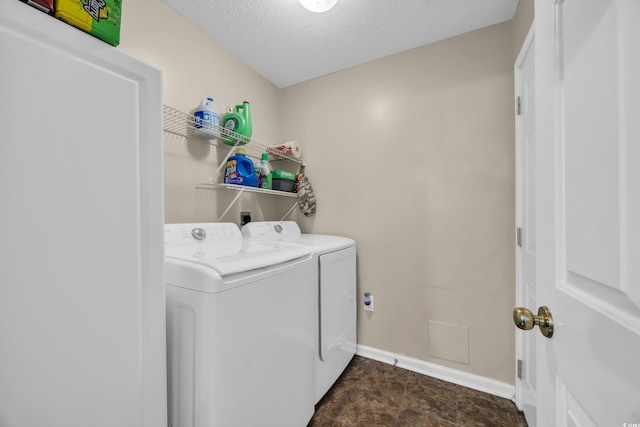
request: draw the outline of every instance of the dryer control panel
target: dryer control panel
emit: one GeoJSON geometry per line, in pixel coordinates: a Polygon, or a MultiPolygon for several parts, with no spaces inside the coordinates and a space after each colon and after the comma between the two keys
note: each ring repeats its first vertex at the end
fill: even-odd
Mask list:
{"type": "Polygon", "coordinates": [[[293,221],[268,221],[264,222],[251,222],[244,225],[242,229],[242,235],[245,239],[252,240],[262,240],[271,241],[284,240],[282,241],[295,240],[301,236],[301,231],[297,223],[293,221]]]}
{"type": "Polygon", "coordinates": [[[184,223],[180,224],[165,224],[165,246],[189,243],[200,242],[242,241],[242,234],[236,224],[232,223],[184,223]]]}

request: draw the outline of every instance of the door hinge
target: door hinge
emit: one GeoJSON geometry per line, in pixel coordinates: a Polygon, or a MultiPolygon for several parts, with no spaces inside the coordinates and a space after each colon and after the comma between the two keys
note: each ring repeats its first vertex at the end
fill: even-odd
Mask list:
{"type": "Polygon", "coordinates": [[[516,98],[516,115],[521,115],[521,98],[522,97],[518,96],[516,98]]]}
{"type": "Polygon", "coordinates": [[[517,377],[518,379],[522,379],[522,360],[518,359],[520,360],[517,360],[517,377]]]}
{"type": "Polygon", "coordinates": [[[518,226],[516,235],[517,239],[517,245],[520,247],[522,247],[522,235],[521,231],[522,231],[521,227],[519,227],[518,226]]]}

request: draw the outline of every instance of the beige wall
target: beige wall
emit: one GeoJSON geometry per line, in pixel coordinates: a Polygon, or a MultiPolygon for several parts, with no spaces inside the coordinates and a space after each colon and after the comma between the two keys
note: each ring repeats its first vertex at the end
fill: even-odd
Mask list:
{"type": "Polygon", "coordinates": [[[515,16],[513,20],[513,35],[514,57],[514,62],[520,52],[520,49],[526,37],[533,22],[534,14],[534,0],[519,0],[519,1],[515,16]]]}
{"type": "MultiPolygon", "coordinates": [[[[500,24],[280,90],[261,77],[159,0],[138,0],[125,5],[120,49],[163,70],[165,104],[188,112],[204,97],[213,96],[220,111],[245,99],[251,102],[255,139],[268,143],[295,138],[301,143],[308,161],[307,171],[319,200],[317,215],[307,219],[296,211],[293,216],[305,231],[351,236],[358,241],[358,284],[360,293],[367,291],[375,295],[375,313],[358,312],[358,343],[420,359],[513,384],[514,330],[510,320],[514,297],[513,33],[512,22],[500,24]]],[[[167,222],[214,221],[232,196],[224,192],[195,189],[195,183],[207,182],[223,153],[199,142],[165,134],[165,214],[167,222]]],[[[237,224],[239,210],[252,210],[254,220],[276,219],[291,206],[291,199],[246,195],[227,217],[237,224]]]]}
{"type": "MultiPolygon", "coordinates": [[[[279,111],[280,90],[251,69],[160,0],[136,0],[124,3],[120,49],[162,70],[163,74],[163,96],[165,104],[185,112],[191,112],[205,96],[213,98],[221,115],[226,107],[240,104],[245,100],[250,102],[255,139],[265,143],[280,142],[279,111]]],[[[186,139],[165,132],[165,223],[207,221],[216,221],[236,193],[223,190],[196,189],[197,183],[207,183],[228,150],[224,148],[216,148],[194,139],[186,139]]],[[[280,211],[277,200],[261,195],[244,195],[224,219],[238,223],[240,210],[251,211],[255,220],[274,219],[280,211]]]]}
{"type": "Polygon", "coordinates": [[[514,298],[514,151],[512,25],[508,22],[412,50],[284,89],[282,99],[282,128],[285,136],[302,141],[309,160],[307,169],[318,199],[318,214],[312,223],[303,222],[307,231],[348,235],[358,241],[358,281],[360,301],[364,291],[375,296],[375,313],[359,310],[358,343],[473,373],[508,383],[514,383],[514,329],[511,320],[514,298]]]}

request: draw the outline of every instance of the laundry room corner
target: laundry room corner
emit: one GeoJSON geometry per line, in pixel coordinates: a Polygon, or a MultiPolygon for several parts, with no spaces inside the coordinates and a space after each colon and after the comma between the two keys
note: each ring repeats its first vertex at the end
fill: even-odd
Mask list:
{"type": "Polygon", "coordinates": [[[358,241],[358,344],[458,370],[513,385],[514,343],[512,327],[503,318],[509,318],[514,296],[513,240],[514,236],[514,159],[512,22],[505,22],[282,89],[282,131],[304,140],[319,207],[314,224],[304,225],[305,232],[338,234],[358,241]],[[375,312],[365,312],[362,307],[365,291],[375,296],[375,312]],[[432,333],[438,335],[429,337],[429,322],[445,326],[432,333]],[[464,334],[438,332],[465,330],[464,334]],[[490,331],[481,324],[496,324],[490,331]]]}

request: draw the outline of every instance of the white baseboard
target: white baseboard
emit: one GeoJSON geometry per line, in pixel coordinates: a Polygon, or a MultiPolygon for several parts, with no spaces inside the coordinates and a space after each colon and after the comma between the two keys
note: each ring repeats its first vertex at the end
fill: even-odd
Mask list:
{"type": "Polygon", "coordinates": [[[515,386],[488,378],[443,366],[424,361],[361,345],[358,344],[356,354],[360,356],[403,368],[411,371],[443,380],[449,382],[511,400],[514,401],[515,390],[515,386]]]}

